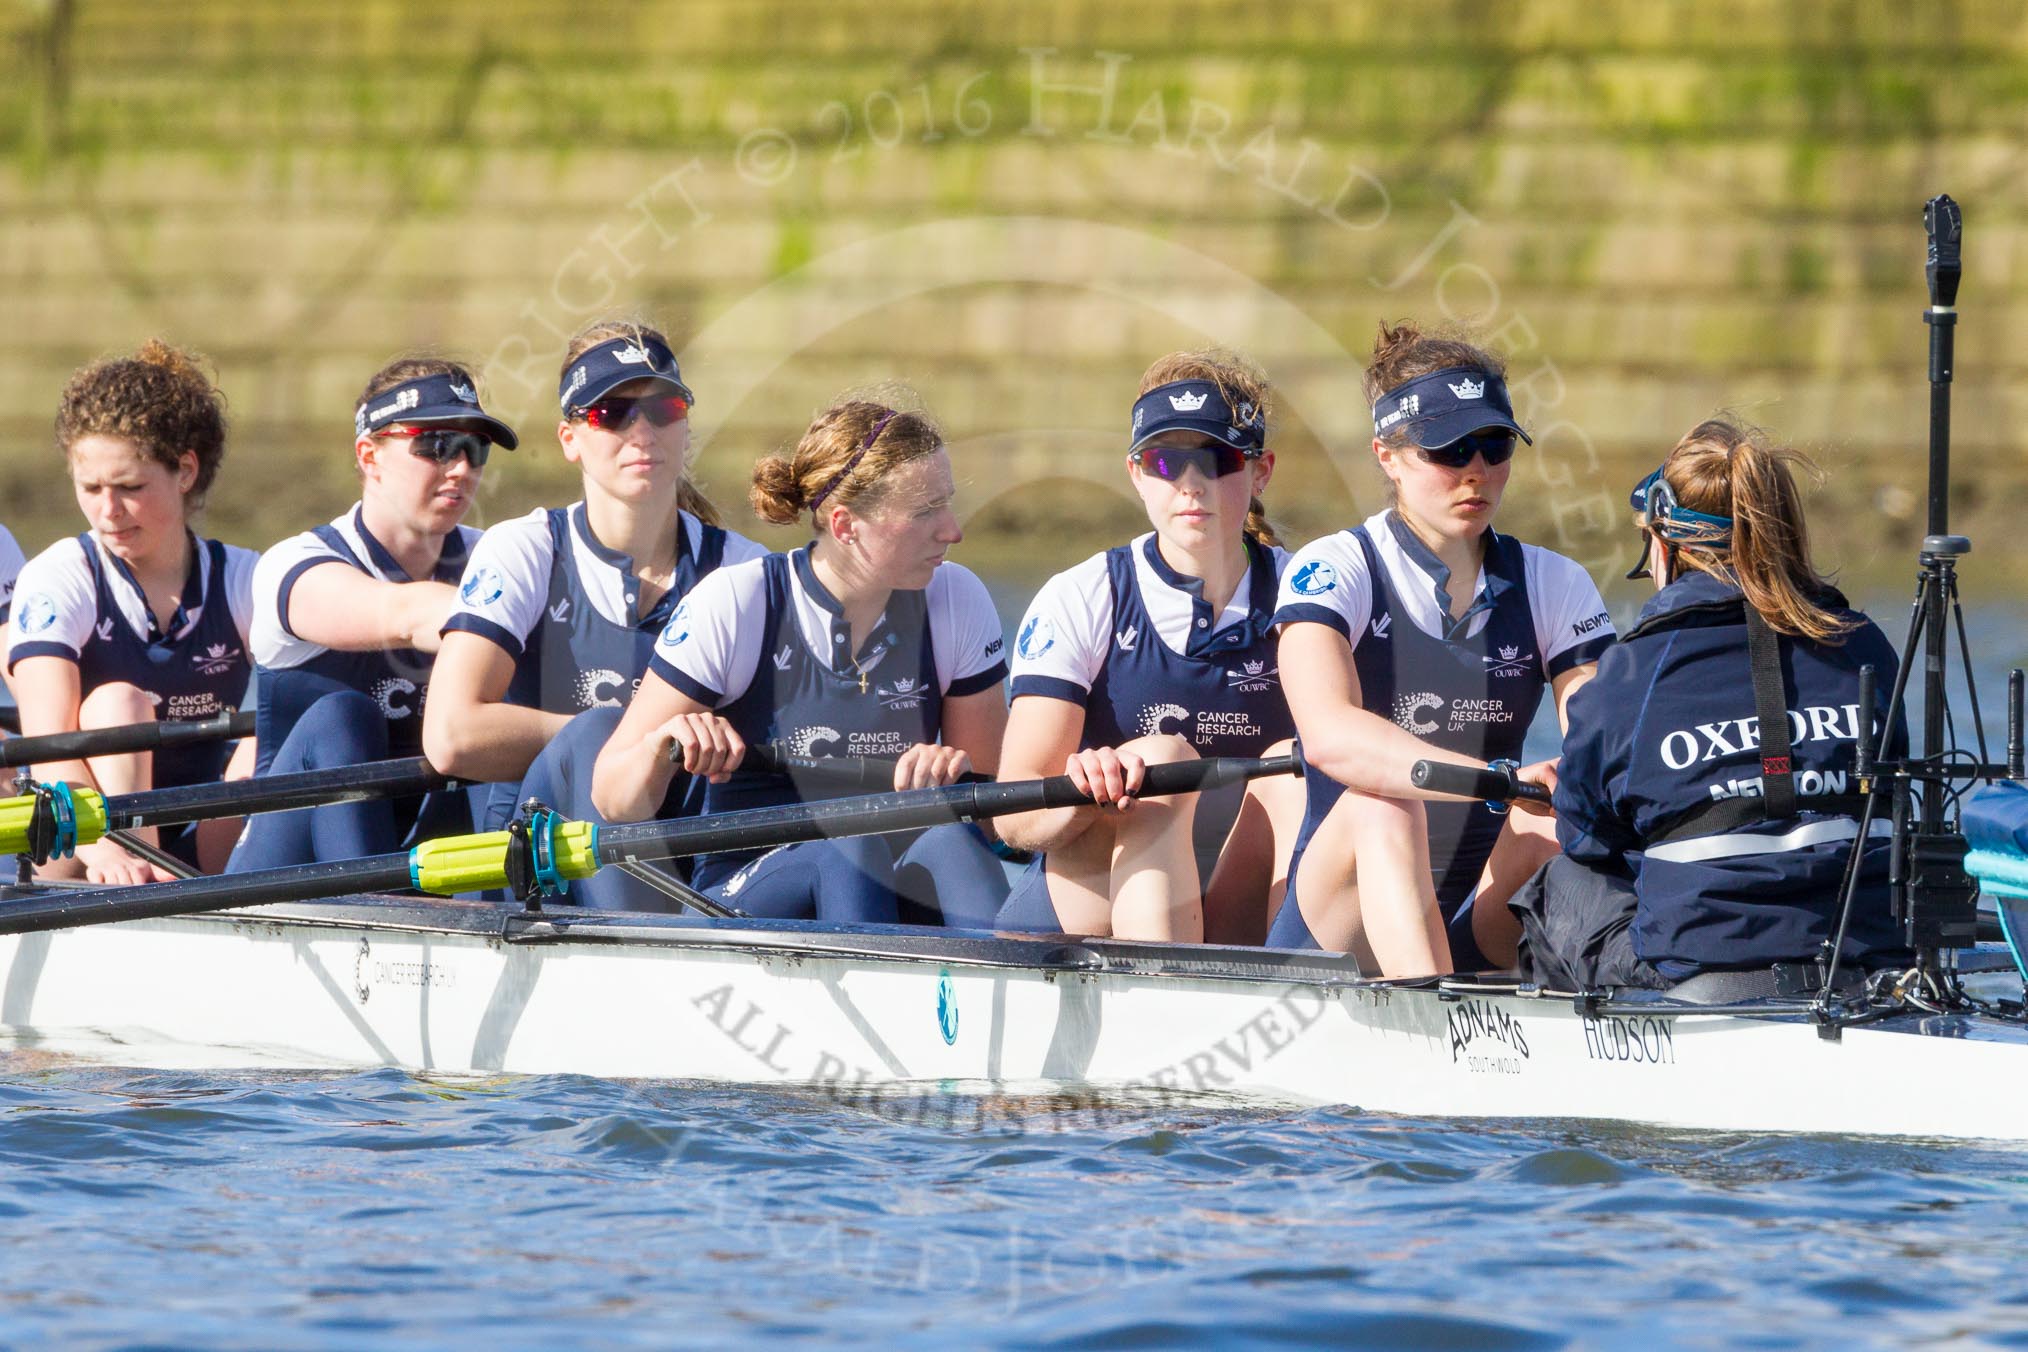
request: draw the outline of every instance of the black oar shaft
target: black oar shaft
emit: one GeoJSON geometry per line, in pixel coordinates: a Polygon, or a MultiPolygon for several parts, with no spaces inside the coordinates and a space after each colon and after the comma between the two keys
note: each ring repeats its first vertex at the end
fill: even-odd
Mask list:
{"type": "Polygon", "coordinates": [[[411,885],[410,854],[403,852],[351,860],[294,866],[141,886],[47,893],[27,900],[0,903],[0,934],[23,933],[74,926],[163,917],[287,901],[304,901],[362,892],[404,889],[411,885]]]}
{"type": "Polygon", "coordinates": [[[253,735],[254,715],[248,711],[236,711],[201,720],[153,722],[0,740],[0,766],[15,767],[96,756],[162,749],[253,735]]]}
{"type": "MultiPolygon", "coordinates": [[[[892,789],[898,757],[881,755],[816,756],[794,753],[778,741],[749,746],[740,766],[740,772],[783,775],[795,780],[807,776],[828,786],[864,793],[876,793],[892,789]]],[[[973,772],[960,777],[960,783],[988,782],[991,777],[973,772]]]]}
{"type": "MultiPolygon", "coordinates": [[[[1085,806],[1093,801],[1065,775],[1039,780],[973,783],[754,809],[710,817],[600,827],[597,852],[601,861],[666,858],[764,848],[822,838],[894,832],[1061,807],[1085,806]]],[[[1296,772],[1297,759],[1286,756],[1259,760],[1216,758],[1149,767],[1141,794],[1155,796],[1205,789],[1261,775],[1296,772]]]]}
{"type": "MultiPolygon", "coordinates": [[[[130,887],[54,893],[0,905],[0,935],[411,888],[448,894],[497,886],[509,876],[507,832],[448,838],[407,852],[130,887]]],[[[728,813],[713,818],[599,827],[596,853],[567,844],[567,852],[578,853],[585,868],[562,875],[569,878],[588,876],[597,864],[763,847],[853,833],[879,833],[1091,802],[1065,775],[1045,780],[971,784],[728,813]]],[[[1264,775],[1300,772],[1297,756],[1258,760],[1212,759],[1150,767],[1141,794],[1151,796],[1193,791],[1264,775]]],[[[564,832],[589,832],[584,823],[571,823],[564,832]]]]}
{"type": "Polygon", "coordinates": [[[105,801],[111,829],[180,824],[232,815],[280,811],[430,791],[450,783],[420,756],[349,767],[298,772],[198,786],[115,795],[105,801]]]}

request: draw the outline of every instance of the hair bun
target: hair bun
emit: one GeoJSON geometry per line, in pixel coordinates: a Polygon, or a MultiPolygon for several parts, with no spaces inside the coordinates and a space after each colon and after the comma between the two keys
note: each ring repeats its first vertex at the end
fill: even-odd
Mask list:
{"type": "Polygon", "coordinates": [[[749,497],[751,506],[758,517],[772,524],[785,525],[796,522],[806,505],[791,462],[780,455],[768,455],[757,461],[754,467],[749,497]]]}

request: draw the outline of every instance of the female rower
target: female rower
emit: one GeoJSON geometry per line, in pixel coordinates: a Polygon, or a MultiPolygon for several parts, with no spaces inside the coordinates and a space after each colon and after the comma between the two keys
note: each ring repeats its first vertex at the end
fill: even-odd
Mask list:
{"type": "MultiPolygon", "coordinates": [[[[594,792],[597,807],[613,821],[653,815],[669,793],[677,765],[706,781],[705,814],[819,798],[836,791],[819,775],[734,774],[751,744],[780,743],[799,755],[893,755],[896,790],[948,785],[970,770],[993,771],[1004,725],[1002,631],[990,597],[975,575],[944,557],[963,536],[953,509],[954,474],[939,431],[925,414],[866,399],[846,399],[817,416],[790,457],[770,456],[756,464],[751,499],[756,513],[773,524],[790,524],[808,513],[817,536],[802,549],[727,568],[697,586],[662,633],[641,691],[598,760],[594,792]]],[[[952,825],[901,838],[886,835],[816,841],[771,851],[718,854],[697,861],[698,888],[753,915],[893,923],[907,893],[911,918],[971,927],[989,925],[1005,893],[1004,872],[976,828],[952,825]]]]}
{"type": "MultiPolygon", "coordinates": [[[[1365,381],[1375,420],[1374,453],[1392,488],[1393,504],[1360,525],[1313,542],[1290,561],[1279,596],[1280,666],[1305,753],[1307,805],[1288,894],[1268,940],[1272,946],[1368,951],[1388,977],[1473,969],[1509,959],[1516,927],[1504,907],[1468,905],[1485,872],[1489,899],[1509,895],[1555,847],[1547,834],[1478,802],[1440,801],[1410,784],[1410,767],[1420,758],[1473,765],[1515,759],[1547,685],[1565,722],[1570,695],[1592,674],[1614,631],[1596,586],[1579,564],[1491,530],[1523,430],[1513,416],[1500,359],[1473,344],[1382,323],[1365,381]]],[[[1523,773],[1538,783],[1554,775],[1545,764],[1523,773]]]]}
{"type": "Polygon", "coordinates": [[[601,320],[582,329],[568,345],[558,388],[563,417],[556,432],[565,457],[582,470],[583,500],[568,508],[542,509],[489,529],[473,548],[438,653],[423,721],[423,746],[432,765],[449,775],[496,782],[484,826],[499,827],[511,813],[533,762],[573,718],[589,710],[601,711],[551,752],[530,790],[555,807],[581,811],[589,786],[571,782],[572,767],[588,765],[645,672],[655,638],[687,592],[720,565],[761,557],[766,548],[717,525],[717,512],[688,479],[690,391],[663,333],[639,323],[601,320]]]}
{"type": "MultiPolygon", "coordinates": [[[[1523,972],[1557,989],[1668,985],[1703,971],[1814,963],[1838,919],[1842,879],[1858,832],[1854,755],[1859,735],[1875,736],[1886,717],[1899,660],[1885,635],[1814,570],[1792,466],[1808,464],[1797,452],[1772,446],[1759,431],[1716,418],[1693,428],[1631,495],[1643,535],[1645,565],[1628,576],[1652,576],[1657,589],[1632,629],[1600,660],[1596,678],[1573,699],[1555,796],[1557,834],[1564,850],[1510,903],[1521,921],[1523,972]],[[1858,672],[1867,663],[1876,669],[1876,707],[1861,723],[1858,672]]],[[[1842,958],[1860,968],[1904,957],[1889,908],[1887,821],[1876,820],[1863,859],[1842,958]]],[[[1906,730],[1897,713],[1892,740],[1906,745],[1906,730]]]]}
{"type": "MultiPolygon", "coordinates": [[[[25,735],[167,720],[201,719],[238,709],[252,671],[247,654],[254,552],[197,537],[190,526],[224,456],[226,424],[222,396],[193,355],[152,339],[133,356],[100,361],[73,374],[63,393],[54,428],[89,530],[49,547],[23,567],[17,585],[8,661],[25,735]]],[[[242,777],[252,769],[253,743],[215,743],[46,764],[37,768],[42,777],[95,787],[108,795],[242,777]]],[[[175,875],[102,840],[48,866],[48,873],[116,884],[164,881],[175,875]]],[[[153,827],[134,834],[188,864],[214,871],[224,863],[240,824],[234,819],[197,824],[158,841],[153,827]]]]}
{"type": "Polygon", "coordinates": [[[1187,941],[1260,942],[1282,889],[1303,799],[1294,779],[1257,780],[1237,806],[1209,823],[1217,862],[1203,887],[1193,841],[1197,795],[1135,802],[1147,764],[1212,755],[1259,756],[1279,749],[1294,729],[1276,671],[1272,620],[1277,582],[1286,558],[1259,502],[1276,460],[1267,443],[1270,389],[1262,373],[1234,353],[1171,353],[1145,371],[1133,410],[1125,473],[1143,502],[1154,530],[1053,577],[1036,596],[1018,633],[1003,770],[1014,778],[1067,772],[1105,806],[1048,811],[1000,821],[1005,840],[1044,854],[1018,882],[1000,921],[1002,928],[1187,941]]]}
{"type": "MultiPolygon", "coordinates": [[[[252,646],[257,664],[257,774],[330,769],[419,754],[433,659],[477,530],[460,524],[474,498],[492,446],[516,447],[513,429],[482,410],[470,370],[444,359],[410,357],[390,362],[370,379],[356,407],[354,454],[361,481],[361,500],[339,518],[268,549],[255,572],[252,646]]],[[[252,817],[230,864],[234,871],[390,852],[403,842],[474,830],[471,794],[462,791],[340,804],[252,817]]]]}

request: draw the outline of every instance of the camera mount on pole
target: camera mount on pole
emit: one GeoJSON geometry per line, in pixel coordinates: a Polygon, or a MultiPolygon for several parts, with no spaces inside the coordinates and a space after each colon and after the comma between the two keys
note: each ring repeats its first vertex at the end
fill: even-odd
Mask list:
{"type": "MultiPolygon", "coordinates": [[[[2008,764],[1989,763],[1956,577],[1957,561],[1972,550],[1969,538],[1949,533],[1950,417],[1957,293],[1962,273],[1962,218],[1959,206],[1946,194],[1924,204],[1927,252],[1930,408],[1927,523],[1920,551],[1915,601],[1896,680],[1876,743],[1862,730],[1854,769],[1868,800],[1845,879],[1839,922],[1822,955],[1828,974],[1819,1012],[1826,1015],[1873,817],[1884,799],[1893,830],[1889,869],[1893,913],[1904,943],[1915,953],[1915,974],[1935,996],[1956,996],[1955,952],[1977,941],[1977,887],[1963,866],[1968,846],[1953,812],[1955,782],[2004,778],[2022,763],[2022,685],[2018,671],[2010,682],[2008,764]],[[1946,679],[1950,628],[1955,627],[1978,747],[1975,761],[1951,746],[1946,679]],[[1923,755],[1904,747],[1898,759],[1887,754],[1918,652],[1923,655],[1923,755]]],[[[1870,666],[1860,670],[1860,707],[1874,710],[1874,674],[1870,666]]]]}

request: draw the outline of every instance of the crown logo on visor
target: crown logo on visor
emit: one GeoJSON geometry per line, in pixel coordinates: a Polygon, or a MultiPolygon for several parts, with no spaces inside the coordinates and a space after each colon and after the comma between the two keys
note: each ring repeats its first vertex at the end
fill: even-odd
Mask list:
{"type": "Polygon", "coordinates": [[[615,360],[625,364],[646,364],[651,366],[655,364],[650,354],[639,345],[628,345],[615,353],[615,360]]]}
{"type": "Polygon", "coordinates": [[[454,383],[450,387],[450,393],[452,397],[460,402],[477,405],[478,399],[475,391],[472,386],[454,383]]]}
{"type": "Polygon", "coordinates": [[[1484,382],[1474,382],[1468,377],[1458,383],[1447,386],[1459,400],[1478,399],[1483,397],[1486,387],[1484,382]]]}
{"type": "Polygon", "coordinates": [[[1168,397],[1173,409],[1180,412],[1194,412],[1202,409],[1207,401],[1208,395],[1204,392],[1193,394],[1185,393],[1168,397]]]}

